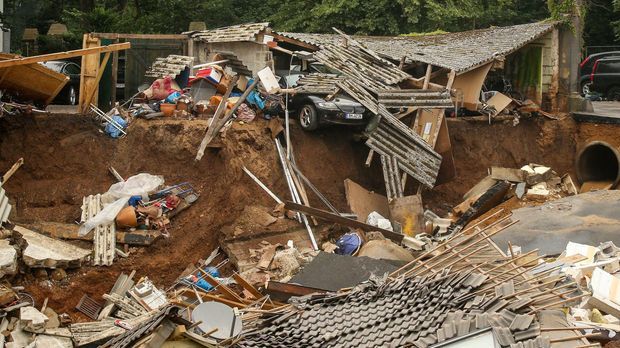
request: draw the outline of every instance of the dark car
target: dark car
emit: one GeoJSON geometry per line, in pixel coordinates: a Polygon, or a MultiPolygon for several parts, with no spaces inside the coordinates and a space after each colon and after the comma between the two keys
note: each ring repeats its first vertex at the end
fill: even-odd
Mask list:
{"type": "Polygon", "coordinates": [[[620,56],[600,59],[594,63],[590,81],[591,83],[590,90],[601,94],[609,100],[620,101],[620,56]]]}
{"type": "Polygon", "coordinates": [[[580,64],[579,72],[580,80],[580,91],[583,96],[587,95],[590,91],[591,77],[592,71],[595,63],[600,59],[616,56],[620,57],[620,51],[612,51],[608,52],[597,53],[590,55],[583,60],[580,64]]]}
{"type": "Polygon", "coordinates": [[[58,95],[53,103],[60,104],[76,105],[78,102],[80,83],[80,72],[81,70],[80,65],[70,61],[62,61],[48,61],[42,63],[45,67],[68,76],[70,79],[58,95]]]}
{"type": "Polygon", "coordinates": [[[338,95],[330,101],[326,101],[322,95],[299,93],[293,97],[289,108],[299,113],[299,121],[302,128],[307,131],[311,131],[328,124],[359,125],[366,125],[372,116],[364,106],[348,96],[344,95],[338,95]]]}

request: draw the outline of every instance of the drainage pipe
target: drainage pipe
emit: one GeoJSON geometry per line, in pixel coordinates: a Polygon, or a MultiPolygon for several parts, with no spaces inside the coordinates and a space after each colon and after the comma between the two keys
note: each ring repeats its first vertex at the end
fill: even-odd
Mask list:
{"type": "Polygon", "coordinates": [[[587,182],[608,182],[612,184],[612,188],[616,188],[620,182],[620,152],[618,147],[613,146],[606,142],[602,141],[592,141],[587,144],[578,152],[576,160],[576,170],[577,178],[580,184],[587,182]]]}

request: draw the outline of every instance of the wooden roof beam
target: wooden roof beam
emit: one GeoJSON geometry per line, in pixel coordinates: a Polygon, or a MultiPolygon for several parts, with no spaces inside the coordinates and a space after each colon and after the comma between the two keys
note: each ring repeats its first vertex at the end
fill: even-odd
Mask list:
{"type": "Polygon", "coordinates": [[[95,47],[48,54],[35,56],[10,59],[0,61],[0,68],[4,68],[13,66],[22,65],[54,60],[64,59],[93,54],[117,51],[129,49],[131,48],[131,44],[127,41],[126,43],[112,44],[113,45],[95,47]]]}
{"type": "Polygon", "coordinates": [[[111,40],[120,39],[134,39],[167,40],[189,40],[189,36],[181,34],[139,34],[117,33],[89,33],[93,37],[103,39],[113,39],[111,40]]]}

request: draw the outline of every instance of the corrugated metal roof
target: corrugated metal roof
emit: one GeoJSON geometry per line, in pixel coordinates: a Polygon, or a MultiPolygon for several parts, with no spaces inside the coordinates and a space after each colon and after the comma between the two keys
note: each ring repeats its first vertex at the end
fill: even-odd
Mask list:
{"type": "Polygon", "coordinates": [[[177,55],[170,55],[165,58],[157,58],[150,68],[146,72],[145,76],[150,77],[161,78],[167,76],[175,77],[187,67],[192,67],[194,61],[194,57],[185,56],[177,55]]]}
{"type": "MultiPolygon", "coordinates": [[[[354,36],[352,37],[370,49],[387,58],[398,61],[405,55],[407,62],[417,61],[454,70],[458,72],[463,72],[500,57],[509,54],[549,32],[556,26],[558,22],[539,22],[534,23],[503,27],[494,27],[463,32],[434,35],[385,37],[377,36],[354,36]]],[[[317,46],[332,44],[339,45],[342,41],[342,36],[335,34],[315,34],[282,32],[281,35],[317,46]]]]}
{"type": "Polygon", "coordinates": [[[255,41],[257,34],[266,29],[269,25],[268,21],[263,23],[251,23],[231,26],[208,30],[195,32],[190,35],[193,38],[212,43],[215,42],[228,42],[251,41],[255,41]]]}
{"type": "Polygon", "coordinates": [[[9,200],[5,192],[0,183],[0,225],[1,225],[8,220],[9,215],[13,207],[9,204],[9,200]]]}

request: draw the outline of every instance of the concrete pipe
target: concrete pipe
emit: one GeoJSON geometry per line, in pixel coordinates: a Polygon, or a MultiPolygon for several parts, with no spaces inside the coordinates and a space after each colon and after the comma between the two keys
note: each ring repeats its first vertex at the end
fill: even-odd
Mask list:
{"type": "Polygon", "coordinates": [[[577,178],[581,184],[588,182],[607,182],[612,184],[612,188],[616,188],[620,182],[620,153],[617,148],[603,141],[592,141],[583,147],[578,153],[576,161],[576,170],[577,178]]]}

